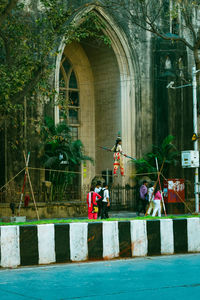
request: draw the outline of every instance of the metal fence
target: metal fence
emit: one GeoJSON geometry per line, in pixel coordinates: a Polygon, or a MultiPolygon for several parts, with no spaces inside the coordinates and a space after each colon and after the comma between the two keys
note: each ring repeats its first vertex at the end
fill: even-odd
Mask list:
{"type": "Polygon", "coordinates": [[[135,210],[137,205],[137,191],[135,187],[131,187],[130,185],[120,186],[121,185],[117,185],[110,188],[110,199],[112,210],[117,210],[115,211],[122,210],[135,210]]]}
{"type": "MultiPolygon", "coordinates": [[[[53,192],[51,183],[49,186],[47,181],[42,184],[34,186],[34,194],[36,202],[47,202],[45,203],[54,202],[82,202],[86,203],[86,198],[90,188],[90,186],[88,185],[81,186],[80,184],[74,183],[66,186],[62,191],[58,189],[53,192]]],[[[119,185],[116,185],[109,188],[110,199],[112,210],[118,211],[119,210],[135,210],[137,203],[137,192],[136,188],[128,185],[123,186],[119,185]]],[[[12,190],[8,188],[0,193],[0,203],[8,203],[12,202],[19,203],[21,196],[21,191],[20,187],[12,190]]],[[[30,200],[32,203],[32,195],[30,189],[27,187],[24,194],[23,201],[26,195],[30,195],[30,200]]]]}

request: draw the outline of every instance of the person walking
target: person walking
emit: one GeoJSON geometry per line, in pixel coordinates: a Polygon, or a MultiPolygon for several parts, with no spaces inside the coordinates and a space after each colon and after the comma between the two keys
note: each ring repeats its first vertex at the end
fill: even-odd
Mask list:
{"type": "Polygon", "coordinates": [[[146,214],[149,215],[151,214],[151,212],[154,208],[154,201],[153,203],[154,197],[154,184],[153,182],[149,184],[148,190],[148,194],[149,206],[146,214]]]}
{"type": "Polygon", "coordinates": [[[154,207],[152,216],[154,217],[158,212],[158,217],[161,217],[161,202],[162,198],[161,191],[160,192],[159,188],[158,186],[155,190],[154,195],[154,201],[153,199],[154,207]]]}
{"type": "Polygon", "coordinates": [[[109,218],[108,212],[110,205],[109,193],[108,189],[108,185],[106,183],[103,189],[103,191],[104,195],[103,193],[102,208],[101,219],[109,218]]]}
{"type": "Polygon", "coordinates": [[[99,194],[94,192],[94,188],[92,187],[91,187],[90,191],[87,195],[88,212],[88,219],[97,219],[97,213],[94,208],[96,206],[97,208],[96,198],[100,199],[102,197],[99,194]]]}
{"type": "Polygon", "coordinates": [[[101,186],[101,182],[99,181],[98,181],[95,188],[94,192],[95,192],[101,196],[100,200],[97,196],[96,199],[96,200],[98,207],[98,214],[97,216],[98,218],[101,217],[102,206],[103,194],[103,190],[101,186]]]}
{"type": "Polygon", "coordinates": [[[139,216],[141,212],[146,213],[146,208],[148,204],[148,188],[147,190],[148,182],[145,180],[144,179],[143,183],[140,188],[139,192],[139,196],[138,211],[137,215],[139,216]]]}

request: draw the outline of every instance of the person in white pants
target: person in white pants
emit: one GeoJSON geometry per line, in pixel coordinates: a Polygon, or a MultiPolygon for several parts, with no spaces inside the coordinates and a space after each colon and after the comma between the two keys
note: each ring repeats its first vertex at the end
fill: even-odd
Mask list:
{"type": "Polygon", "coordinates": [[[154,197],[153,192],[154,194],[154,186],[153,182],[151,183],[150,184],[148,190],[148,197],[149,203],[149,207],[146,214],[149,215],[151,214],[151,212],[154,208],[154,202],[153,204],[154,197]]]}
{"type": "Polygon", "coordinates": [[[161,202],[162,198],[161,191],[160,192],[159,188],[158,186],[155,190],[153,204],[154,202],[154,208],[152,216],[154,217],[158,212],[158,217],[161,217],[161,202]]]}

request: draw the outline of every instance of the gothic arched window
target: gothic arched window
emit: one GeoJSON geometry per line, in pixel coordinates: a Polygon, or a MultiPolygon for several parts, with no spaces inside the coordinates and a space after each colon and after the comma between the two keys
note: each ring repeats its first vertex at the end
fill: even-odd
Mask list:
{"type": "Polygon", "coordinates": [[[62,59],[60,69],[60,73],[59,92],[60,96],[59,107],[59,118],[60,122],[66,120],[70,127],[71,131],[72,139],[77,141],[78,137],[78,129],[80,125],[79,118],[80,105],[79,102],[79,90],[77,81],[75,73],[73,69],[73,67],[69,61],[66,57],[67,56],[63,56],[62,59]]]}

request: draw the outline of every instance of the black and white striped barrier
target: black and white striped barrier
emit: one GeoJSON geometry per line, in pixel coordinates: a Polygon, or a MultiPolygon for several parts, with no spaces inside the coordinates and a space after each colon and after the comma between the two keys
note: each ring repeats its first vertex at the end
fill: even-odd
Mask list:
{"type": "Polygon", "coordinates": [[[200,252],[200,218],[190,218],[186,219],[180,219],[142,220],[120,221],[109,221],[90,223],[53,224],[18,226],[0,226],[1,267],[11,267],[31,265],[57,263],[62,262],[110,259],[120,257],[133,257],[150,255],[174,254],[179,253],[200,252]]]}

